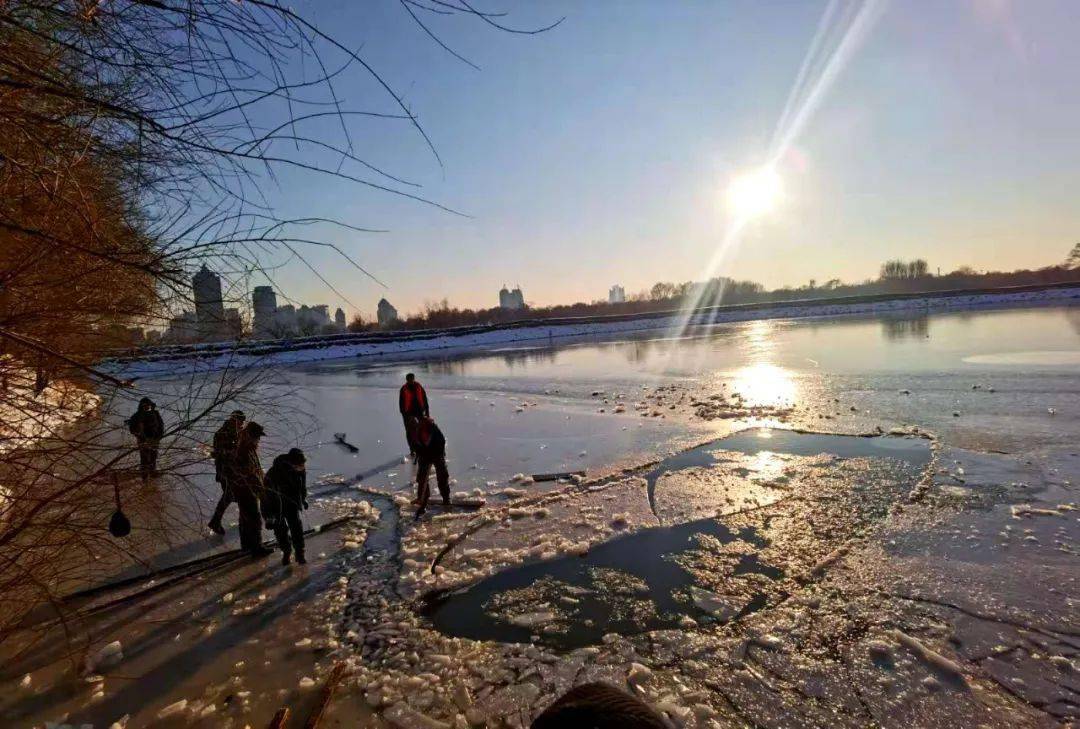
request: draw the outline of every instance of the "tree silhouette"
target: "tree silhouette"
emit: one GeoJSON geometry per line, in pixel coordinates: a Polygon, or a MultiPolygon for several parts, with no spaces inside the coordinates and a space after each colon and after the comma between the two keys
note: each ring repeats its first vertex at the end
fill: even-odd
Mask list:
{"type": "Polygon", "coordinates": [[[1065,260],[1066,267],[1072,268],[1076,268],[1080,267],[1080,243],[1076,243],[1065,260]]]}

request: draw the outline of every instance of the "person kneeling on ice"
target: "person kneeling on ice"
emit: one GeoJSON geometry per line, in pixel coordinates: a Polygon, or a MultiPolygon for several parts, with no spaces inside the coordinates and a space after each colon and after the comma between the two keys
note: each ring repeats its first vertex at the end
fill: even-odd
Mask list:
{"type": "Polygon", "coordinates": [[[417,518],[425,512],[430,493],[428,479],[431,467],[435,468],[438,488],[445,508],[450,508],[449,478],[445,456],[446,439],[431,417],[422,417],[416,425],[416,436],[415,443],[417,455],[417,479],[418,495],[415,502],[418,507],[416,514],[417,518]]]}
{"type": "Polygon", "coordinates": [[[289,565],[293,550],[298,564],[306,564],[303,526],[300,519],[300,511],[308,508],[305,465],[306,459],[302,450],[293,447],[288,453],[277,456],[266,474],[261,502],[262,512],[267,527],[273,530],[283,554],[282,565],[289,565]]]}

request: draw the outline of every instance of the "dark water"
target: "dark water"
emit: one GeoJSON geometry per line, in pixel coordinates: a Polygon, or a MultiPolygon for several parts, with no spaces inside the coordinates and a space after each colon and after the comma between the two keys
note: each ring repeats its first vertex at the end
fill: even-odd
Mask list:
{"type": "MultiPolygon", "coordinates": [[[[598,643],[606,633],[628,634],[674,626],[682,615],[691,615],[701,622],[709,620],[709,615],[695,607],[688,591],[694,582],[690,573],[674,561],[674,556],[697,547],[699,537],[712,537],[724,545],[738,538],[760,547],[765,544],[753,529],[733,531],[712,518],[668,528],[649,529],[609,541],[591,550],[584,558],[573,556],[525,566],[500,573],[463,592],[433,603],[427,612],[437,630],[456,636],[503,642],[530,642],[531,636],[541,632],[542,641],[557,648],[571,648],[598,643]],[[554,600],[553,611],[562,614],[548,625],[522,627],[489,615],[492,599],[512,591],[535,586],[541,580],[545,581],[531,594],[525,595],[515,612],[542,611],[541,606],[554,600]],[[579,602],[571,605],[558,603],[558,598],[570,596],[579,602]]],[[[735,574],[757,573],[775,579],[784,574],[778,568],[761,563],[754,554],[742,557],[735,574]]],[[[738,615],[761,608],[753,598],[738,615]]]]}
{"type": "Polygon", "coordinates": [[[398,509],[390,498],[365,494],[362,498],[379,510],[379,518],[375,525],[368,529],[364,544],[365,552],[379,552],[396,555],[400,548],[400,533],[398,509]]]}
{"type": "MultiPolygon", "coordinates": [[[[630,634],[677,626],[684,615],[700,622],[733,620],[764,607],[768,599],[763,592],[742,592],[722,617],[702,609],[694,602],[695,577],[683,564],[686,556],[707,549],[710,543],[728,544],[738,539],[760,549],[767,543],[752,527],[733,531],[717,519],[710,518],[673,526],[648,529],[614,539],[596,547],[583,557],[564,557],[506,570],[460,592],[432,597],[425,611],[436,629],[449,635],[501,642],[530,642],[537,635],[541,642],[563,650],[598,643],[606,633],[630,634]],[[533,615],[533,625],[513,624],[512,617],[533,615]]],[[[726,450],[753,454],[764,450],[801,455],[832,454],[843,458],[862,457],[897,460],[922,470],[931,460],[929,442],[920,438],[843,436],[767,429],[748,431],[677,454],[644,471],[651,502],[657,480],[662,474],[694,467],[725,467],[717,459],[726,450]]],[[[773,580],[784,577],[781,569],[763,562],[756,552],[740,555],[730,577],[755,574],[773,580]]]]}

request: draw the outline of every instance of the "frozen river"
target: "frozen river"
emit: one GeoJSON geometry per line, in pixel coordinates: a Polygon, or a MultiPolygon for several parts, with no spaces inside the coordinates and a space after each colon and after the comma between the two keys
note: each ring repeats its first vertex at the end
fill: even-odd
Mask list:
{"type": "Polygon", "coordinates": [[[646,338],[550,348],[509,349],[445,361],[429,360],[374,365],[344,360],[281,372],[282,389],[302,393],[321,426],[310,442],[330,441],[334,432],[344,431],[362,450],[354,457],[331,443],[316,449],[313,468],[351,476],[375,468],[402,453],[403,441],[396,394],[405,373],[412,370],[429,390],[433,413],[447,435],[455,474],[464,486],[513,474],[608,467],[623,460],[665,452],[691,435],[730,429],[730,422],[686,420],[666,408],[650,408],[644,418],[631,406],[659,385],[673,385],[704,397],[725,382],[751,406],[801,406],[822,415],[834,413],[828,402],[839,396],[848,414],[852,405],[878,423],[881,419],[916,424],[940,433],[956,445],[1009,451],[1070,442],[1080,414],[1080,309],[1057,308],[1001,311],[908,318],[753,322],[719,327],[711,333],[688,339],[646,338]],[[616,396],[622,394],[626,413],[614,415],[616,396]]]}
{"type": "MultiPolygon", "coordinates": [[[[1075,483],[1080,476],[1080,306],[907,316],[728,324],[681,339],[652,335],[543,348],[511,348],[449,359],[331,361],[269,372],[244,408],[267,428],[263,460],[298,444],[309,453],[310,488],[326,495],[306,517],[309,524],[329,521],[374,492],[382,517],[314,537],[307,569],[263,563],[203,575],[84,626],[89,651],[114,637],[125,643],[125,657],[94,701],[66,683],[59,637],[11,663],[2,680],[33,679],[0,705],[15,726],[59,718],[105,726],[127,713],[134,725],[264,725],[278,705],[305,707],[334,663],[347,666],[332,722],[387,721],[396,726],[521,726],[569,686],[595,679],[627,686],[685,726],[776,725],[922,726],[971,723],[1046,726],[1077,715],[1080,606],[1075,483]],[[429,392],[432,414],[446,433],[453,490],[485,498],[486,508],[413,521],[406,502],[412,491],[396,394],[406,372],[414,372],[429,392]],[[584,483],[521,481],[514,476],[584,470],[584,483]],[[360,449],[354,455],[332,440],[341,431],[360,449]]],[[[192,491],[144,493],[135,513],[176,515],[167,545],[133,534],[144,564],[123,569],[125,576],[236,546],[234,528],[223,542],[201,529],[217,489],[204,473],[192,491]]],[[[183,402],[183,383],[149,382],[167,414],[183,402]]]]}

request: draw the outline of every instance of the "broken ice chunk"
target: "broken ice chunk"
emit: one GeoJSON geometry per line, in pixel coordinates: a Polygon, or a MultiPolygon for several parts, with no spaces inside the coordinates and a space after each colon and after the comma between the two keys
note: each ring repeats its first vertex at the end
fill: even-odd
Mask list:
{"type": "Polygon", "coordinates": [[[517,627],[530,628],[549,622],[553,621],[556,617],[554,613],[547,611],[540,611],[538,612],[526,613],[509,617],[509,622],[517,627]]]}
{"type": "Polygon", "coordinates": [[[729,596],[720,595],[696,586],[691,586],[690,591],[692,600],[697,607],[703,611],[711,614],[719,620],[726,621],[738,614],[742,607],[741,602],[735,602],[736,598],[729,596]]]}
{"type": "Polygon", "coordinates": [[[164,707],[158,712],[157,717],[159,719],[163,719],[182,712],[187,708],[187,699],[182,699],[164,707]]]}

